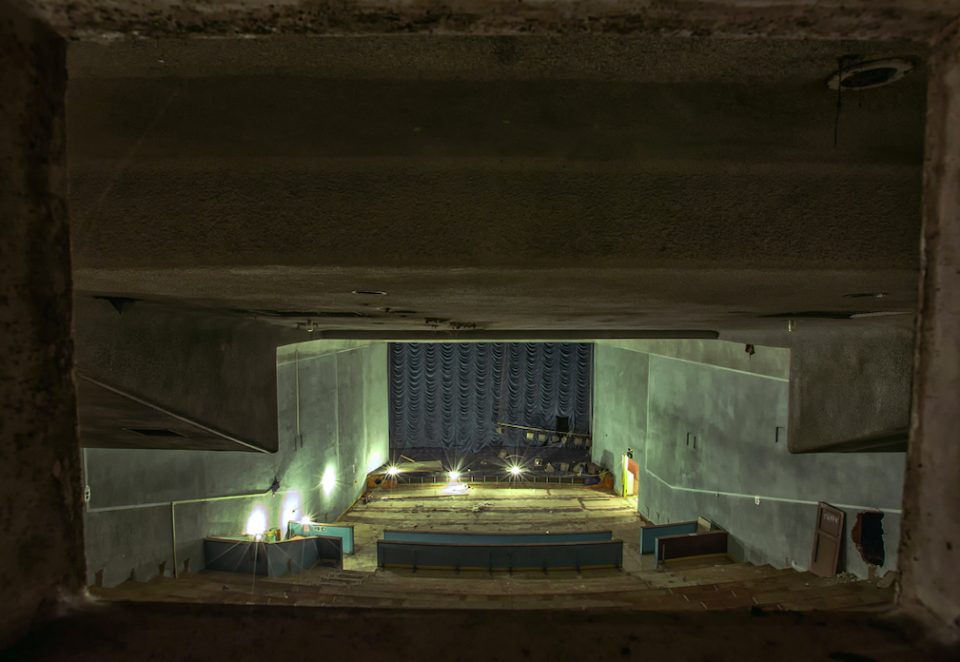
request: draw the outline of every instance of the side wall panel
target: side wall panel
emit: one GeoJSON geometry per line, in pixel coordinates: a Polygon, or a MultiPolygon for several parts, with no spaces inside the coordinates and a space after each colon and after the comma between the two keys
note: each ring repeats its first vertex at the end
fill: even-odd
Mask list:
{"type": "MultiPolygon", "coordinates": [[[[787,435],[789,382],[772,369],[765,375],[682,359],[633,351],[629,349],[599,345],[596,349],[595,437],[594,458],[602,463],[608,456],[615,465],[628,445],[640,467],[638,502],[640,514],[659,524],[706,517],[730,532],[729,550],[736,558],[754,563],[807,568],[810,560],[817,500],[827,501],[848,513],[840,567],[865,578],[868,569],[848,536],[858,511],[882,508],[886,557],[881,573],[897,567],[897,545],[900,527],[900,504],[904,473],[904,455],[896,453],[796,455],[789,453],[787,435]]],[[[619,487],[621,469],[611,465],[619,487]]]]}
{"type": "Polygon", "coordinates": [[[297,442],[297,363],[282,352],[277,371],[279,452],[271,453],[101,449],[86,449],[86,469],[92,497],[85,516],[89,532],[86,542],[90,583],[101,569],[103,585],[114,586],[133,576],[142,581],[157,575],[163,563],[165,575],[173,572],[169,501],[263,492],[269,489],[275,477],[281,481],[280,493],[240,499],[183,504],[176,506],[177,555],[180,572],[188,559],[191,572],[203,568],[203,537],[242,533],[253,510],[262,509],[269,527],[285,529],[287,521],[308,515],[315,521],[333,521],[349,508],[364,488],[366,472],[387,457],[386,343],[369,343],[335,351],[310,353],[299,365],[301,443],[297,442]]]}

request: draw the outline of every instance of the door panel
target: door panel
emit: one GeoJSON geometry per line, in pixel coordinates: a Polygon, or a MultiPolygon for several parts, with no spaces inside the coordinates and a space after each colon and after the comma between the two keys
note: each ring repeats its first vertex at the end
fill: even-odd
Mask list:
{"type": "Polygon", "coordinates": [[[819,577],[828,576],[837,574],[837,570],[845,513],[821,501],[818,505],[815,536],[810,571],[819,577]]]}

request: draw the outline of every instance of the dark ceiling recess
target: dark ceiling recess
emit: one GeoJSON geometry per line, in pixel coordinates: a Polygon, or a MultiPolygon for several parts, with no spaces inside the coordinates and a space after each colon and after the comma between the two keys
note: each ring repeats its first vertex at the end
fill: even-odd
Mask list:
{"type": "Polygon", "coordinates": [[[339,318],[362,317],[367,317],[367,315],[363,313],[354,311],[321,311],[314,316],[324,318],[339,318]]]}
{"type": "Polygon", "coordinates": [[[104,296],[95,296],[94,299],[104,300],[107,301],[121,314],[136,302],[136,299],[124,297],[104,296]]]}
{"type": "Polygon", "coordinates": [[[290,311],[268,310],[250,310],[248,312],[253,314],[267,316],[287,318],[294,318],[320,316],[318,312],[302,311],[290,311]]]}
{"type": "Polygon", "coordinates": [[[297,311],[257,310],[252,310],[248,313],[261,316],[283,318],[340,318],[367,317],[363,313],[352,311],[321,311],[317,312],[297,311]]]}
{"type": "Polygon", "coordinates": [[[155,437],[184,437],[186,436],[168,429],[154,428],[123,428],[130,432],[144,436],[155,437]]]}
{"type": "Polygon", "coordinates": [[[844,297],[849,298],[882,298],[888,296],[888,293],[882,292],[868,292],[866,293],[853,293],[844,295],[844,297]]]}
{"type": "Polygon", "coordinates": [[[803,311],[799,312],[790,312],[760,316],[763,318],[807,318],[832,319],[849,319],[855,315],[861,315],[865,313],[859,311],[803,311]]]}
{"type": "Polygon", "coordinates": [[[909,429],[903,428],[883,431],[868,436],[845,440],[820,447],[814,450],[806,450],[798,451],[799,454],[837,452],[850,453],[907,452],[909,437],[909,429]]]}
{"type": "Polygon", "coordinates": [[[361,295],[384,296],[388,293],[387,292],[378,290],[353,290],[352,293],[354,294],[361,295]]]}

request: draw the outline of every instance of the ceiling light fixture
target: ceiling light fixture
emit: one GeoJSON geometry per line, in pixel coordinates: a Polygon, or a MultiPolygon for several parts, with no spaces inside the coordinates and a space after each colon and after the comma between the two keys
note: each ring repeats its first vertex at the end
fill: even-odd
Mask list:
{"type": "Polygon", "coordinates": [[[353,290],[352,293],[355,294],[360,295],[383,296],[387,295],[387,292],[378,290],[353,290]]]}
{"type": "Polygon", "coordinates": [[[514,466],[510,467],[509,472],[515,476],[519,476],[522,472],[522,469],[518,466],[514,466]]]}

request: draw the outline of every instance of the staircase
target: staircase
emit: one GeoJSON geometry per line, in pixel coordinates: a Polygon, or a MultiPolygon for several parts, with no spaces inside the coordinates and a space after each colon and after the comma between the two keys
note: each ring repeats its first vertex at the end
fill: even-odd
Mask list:
{"type": "Polygon", "coordinates": [[[843,575],[823,578],[805,572],[739,563],[720,557],[670,563],[666,570],[594,575],[558,572],[541,578],[464,572],[459,575],[427,576],[423,573],[368,572],[316,569],[278,579],[219,572],[187,574],[175,579],[165,577],[146,582],[128,581],[115,588],[90,587],[90,594],[106,600],[390,608],[433,609],[567,609],[576,610],[612,608],[661,611],[742,609],[789,610],[880,609],[893,603],[894,588],[881,588],[876,581],[859,581],[843,575]]]}

